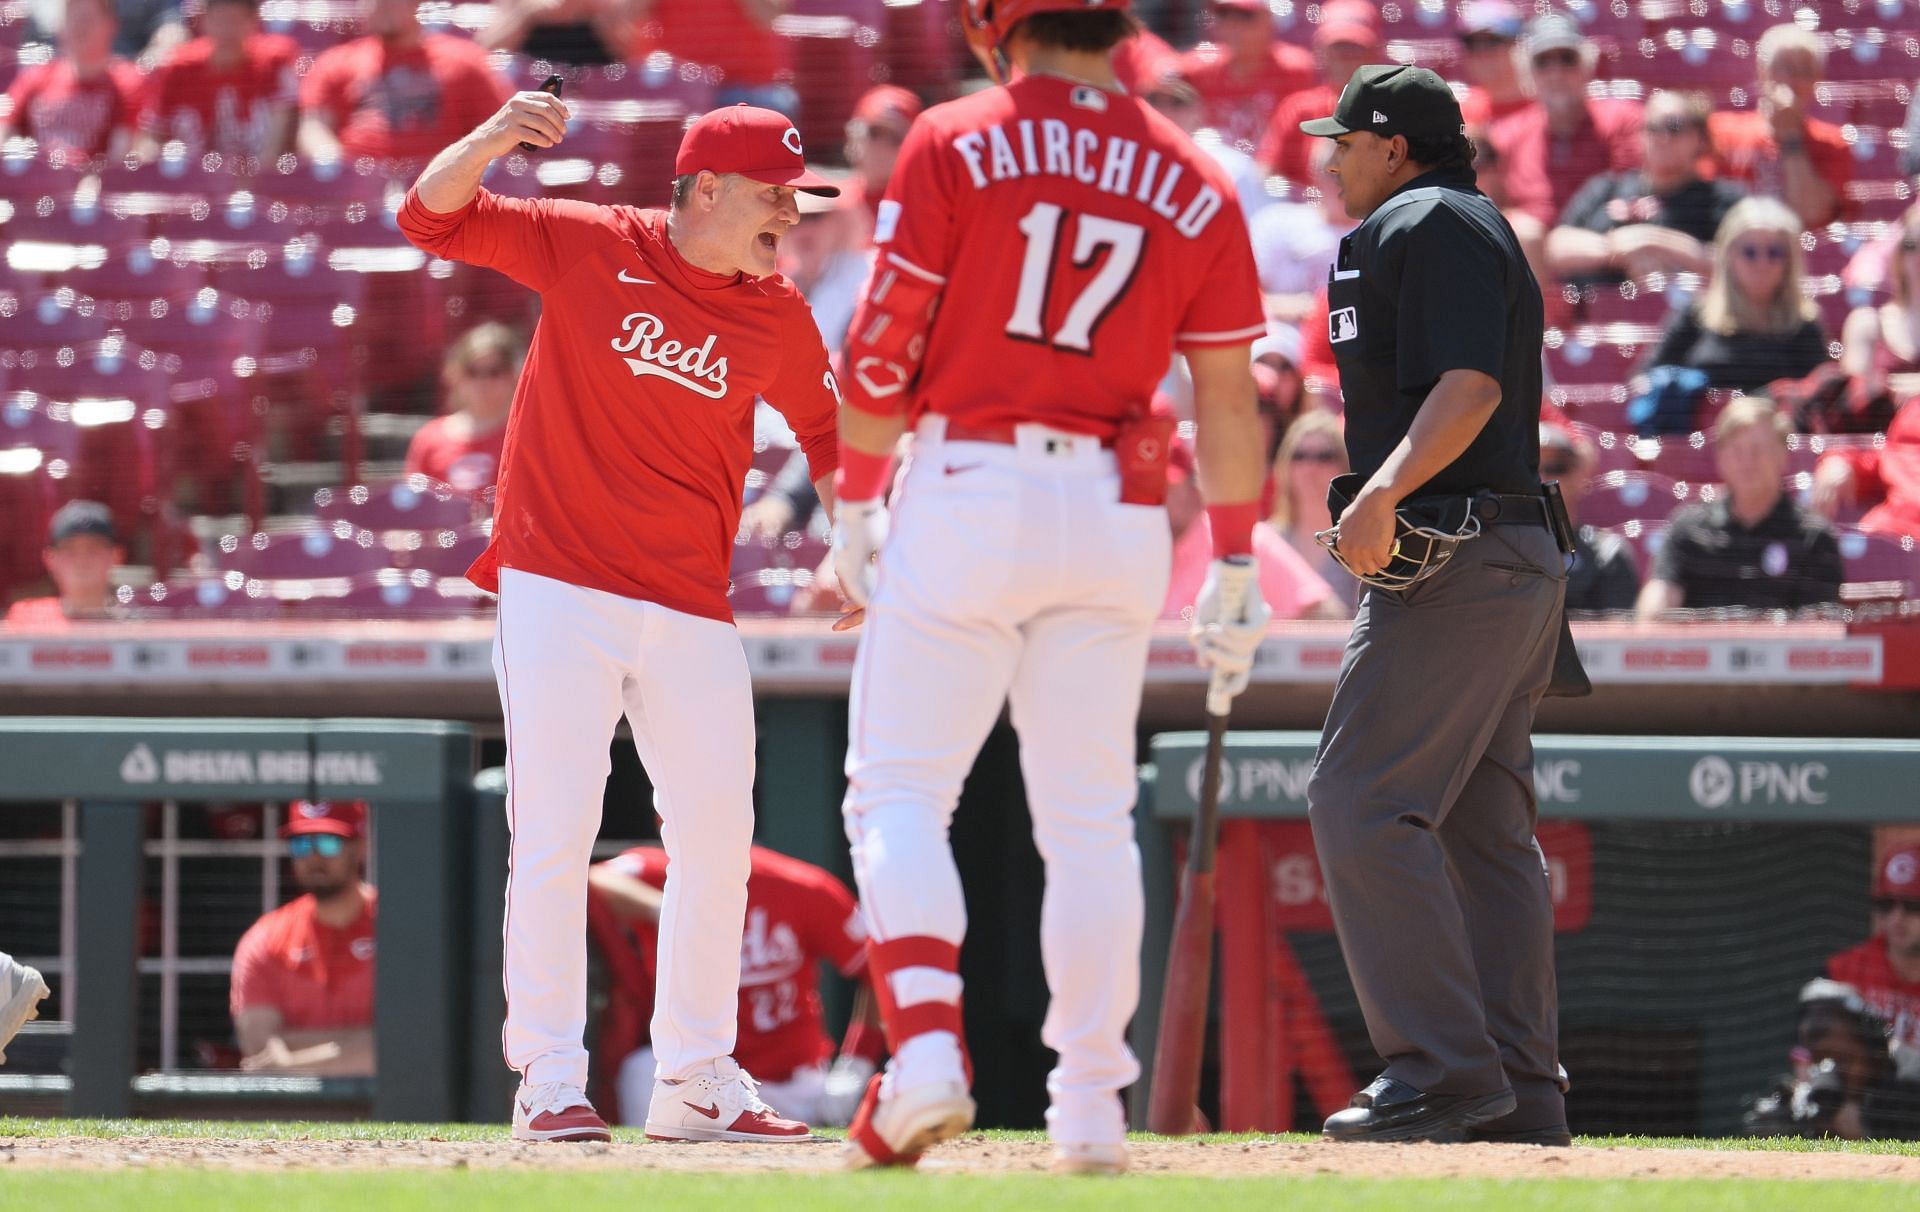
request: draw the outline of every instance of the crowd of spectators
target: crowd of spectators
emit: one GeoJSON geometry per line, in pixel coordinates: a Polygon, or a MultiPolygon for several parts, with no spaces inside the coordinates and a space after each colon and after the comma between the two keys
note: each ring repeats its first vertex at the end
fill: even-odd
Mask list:
{"type": "MultiPolygon", "coordinates": [[[[1273,558],[1296,617],[1352,608],[1354,588],[1312,536],[1327,520],[1311,489],[1339,444],[1340,393],[1326,342],[1325,274],[1351,224],[1326,171],[1326,142],[1299,135],[1300,118],[1327,112],[1355,65],[1388,57],[1432,64],[1457,83],[1481,180],[1519,233],[1550,305],[1544,467],[1574,503],[1597,502],[1572,574],[1576,607],[1598,612],[1817,607],[1838,601],[1861,535],[1905,544],[1920,528],[1920,320],[1920,209],[1901,217],[1920,134],[1920,102],[1904,111],[1906,80],[1873,103],[1836,101],[1830,60],[1850,45],[1808,19],[1730,30],[1714,62],[1661,56],[1662,32],[1649,17],[1642,40],[1591,12],[1482,0],[1452,6],[1440,25],[1364,0],[1282,11],[1259,0],[1142,6],[1153,23],[1117,54],[1123,80],[1221,160],[1239,185],[1269,311],[1271,334],[1257,346],[1274,459],[1272,539],[1299,558],[1273,558]],[[1801,533],[1783,570],[1776,545],[1759,543],[1754,565],[1708,593],[1684,569],[1702,529],[1801,533]],[[1764,507],[1730,480],[1744,431],[1785,432],[1786,456],[1747,459],[1783,478],[1764,507]],[[1736,397],[1774,399],[1772,419],[1721,424],[1736,397]],[[1641,512],[1621,518],[1618,503],[1650,484],[1641,512]]],[[[474,28],[424,24],[413,0],[343,1],[355,24],[331,45],[263,27],[256,0],[192,0],[182,9],[125,0],[67,0],[33,9],[56,18],[22,36],[51,43],[43,62],[19,52],[0,120],[11,158],[174,161],[205,150],[242,163],[370,164],[396,184],[547,65],[686,66],[663,78],[701,81],[700,105],[745,100],[819,118],[826,101],[799,93],[790,0],[503,0],[474,28]]],[[[974,85],[950,27],[923,47],[940,71],[895,71],[885,57],[837,113],[843,196],[811,213],[780,249],[782,269],[806,292],[830,350],[838,350],[870,260],[878,205],[901,141],[922,107],[974,85]]],[[[451,306],[419,310],[425,330],[409,340],[404,307],[385,336],[405,353],[447,342],[432,408],[406,452],[404,472],[474,498],[481,526],[530,315],[471,292],[451,306]]],[[[789,467],[790,435],[763,423],[741,531],[745,578],[784,578],[790,606],[832,609],[829,579],[795,561],[816,551],[825,521],[789,467]]],[[[53,562],[43,513],[0,576],[0,600],[32,593],[53,562]]],[[[139,519],[108,501],[130,558],[156,564],[153,501],[139,519]]],[[[59,273],[0,278],[0,291],[56,290],[59,273]]],[[[1155,405],[1185,413],[1182,374],[1175,364],[1155,405]]],[[[352,410],[309,425],[311,435],[360,425],[352,410]]],[[[204,542],[191,574],[231,572],[204,542]]],[[[537,191],[560,179],[544,166],[519,184],[537,191]]],[[[30,377],[14,374],[0,389],[31,391],[30,377]]],[[[374,354],[373,373],[407,362],[374,354]]]]}

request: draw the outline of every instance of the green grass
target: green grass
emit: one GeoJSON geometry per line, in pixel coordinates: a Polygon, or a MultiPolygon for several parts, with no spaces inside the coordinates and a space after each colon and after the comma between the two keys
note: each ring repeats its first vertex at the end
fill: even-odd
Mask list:
{"type": "MultiPolygon", "coordinates": [[[[501,1125],[40,1119],[0,1117],[0,1208],[56,1212],[194,1212],[271,1208],[272,1212],[374,1212],[449,1209],[455,1212],[532,1212],[559,1207],[586,1212],[606,1208],[719,1209],[723,1212],[863,1212],[873,1210],[1018,1212],[1030,1208],[1056,1212],[1162,1212],[1199,1207],[1208,1212],[1396,1208],[1433,1212],[1474,1209],[1556,1212],[1742,1212],[1777,1209],[1787,1212],[1920,1212],[1920,1187],[1891,1183],[1823,1181],[1376,1179],[1345,1177],[1210,1177],[1140,1173],[1121,1180],[1070,1180],[1037,1173],[680,1173],[646,1169],[566,1171],[415,1165],[387,1170],[240,1171],[162,1166],[101,1172],[5,1165],[10,1141],[20,1139],[220,1138],[230,1140],[503,1141],[508,1131],[501,1125]]],[[[1578,1139],[1578,1144],[1633,1149],[1705,1148],[1920,1156],[1920,1143],[1617,1137],[1578,1139]]],[[[1218,1134],[1197,1139],[1225,1147],[1252,1141],[1310,1142],[1307,1135],[1218,1134]]],[[[978,1135],[1005,1141],[1037,1141],[1033,1132],[989,1131],[978,1135]]],[[[622,1129],[617,1140],[639,1141],[637,1130],[622,1129]]]]}

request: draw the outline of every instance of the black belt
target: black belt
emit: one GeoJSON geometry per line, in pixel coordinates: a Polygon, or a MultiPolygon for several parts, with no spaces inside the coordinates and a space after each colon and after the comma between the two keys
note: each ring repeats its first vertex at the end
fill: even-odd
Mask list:
{"type": "Polygon", "coordinates": [[[1473,497],[1473,513],[1486,525],[1511,526],[1539,526],[1551,528],[1546,499],[1538,494],[1481,493],[1473,497]]]}

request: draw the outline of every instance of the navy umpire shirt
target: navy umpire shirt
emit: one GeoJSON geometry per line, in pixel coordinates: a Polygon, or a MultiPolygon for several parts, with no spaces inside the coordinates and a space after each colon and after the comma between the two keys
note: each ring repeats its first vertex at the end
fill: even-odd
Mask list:
{"type": "Polygon", "coordinates": [[[1370,479],[1404,437],[1428,394],[1445,371],[1478,370],[1500,383],[1502,401],[1466,451],[1408,498],[1488,491],[1539,493],[1538,421],[1542,392],[1543,307],[1538,285],[1508,224],[1466,170],[1433,170],[1403,185],[1342,241],[1329,281],[1329,332],[1345,399],[1345,436],[1353,471],[1370,479]]]}

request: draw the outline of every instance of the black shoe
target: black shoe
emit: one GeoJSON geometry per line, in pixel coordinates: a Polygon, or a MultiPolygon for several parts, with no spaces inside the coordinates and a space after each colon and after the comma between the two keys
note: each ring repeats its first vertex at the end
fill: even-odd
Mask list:
{"type": "Polygon", "coordinates": [[[1471,1142],[1517,1144],[1552,1147],[1567,1147],[1571,1145],[1571,1135],[1567,1126],[1563,1124],[1531,1129],[1511,1130],[1492,1128],[1472,1128],[1465,1133],[1464,1140],[1471,1142]]]}
{"type": "Polygon", "coordinates": [[[1505,1116],[1517,1107],[1516,1095],[1509,1089],[1481,1095],[1428,1094],[1397,1080],[1382,1076],[1354,1097],[1348,1109],[1336,1113],[1325,1122],[1323,1137],[1337,1141],[1458,1141],[1466,1128],[1505,1116]]]}

